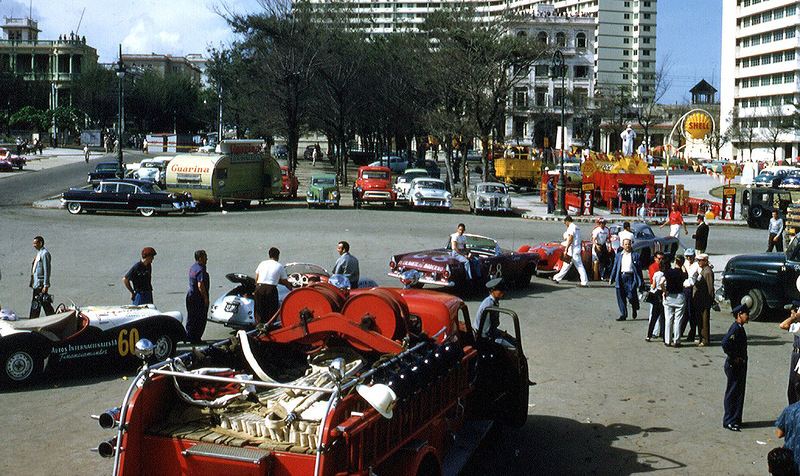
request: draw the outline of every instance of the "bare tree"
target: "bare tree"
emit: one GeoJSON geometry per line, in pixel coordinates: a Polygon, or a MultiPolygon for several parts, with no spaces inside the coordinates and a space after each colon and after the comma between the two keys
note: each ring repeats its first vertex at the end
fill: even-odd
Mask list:
{"type": "Polygon", "coordinates": [[[660,65],[655,73],[639,73],[636,83],[633,87],[637,89],[633,95],[634,99],[633,106],[637,121],[642,128],[643,132],[643,141],[648,149],[650,148],[650,131],[653,125],[661,121],[663,117],[663,112],[659,103],[671,86],[671,81],[669,77],[669,71],[671,67],[670,58],[668,54],[660,63],[660,65]],[[652,79],[652,86],[647,84],[652,79]],[[644,81],[645,85],[641,85],[644,81]]]}
{"type": "Polygon", "coordinates": [[[760,137],[769,144],[772,151],[773,159],[774,163],[777,159],[777,149],[781,147],[782,143],[780,140],[781,136],[793,130],[792,120],[791,116],[784,114],[781,106],[773,105],[769,109],[765,116],[760,117],[762,133],[760,137]]]}
{"type": "Polygon", "coordinates": [[[752,150],[758,138],[757,129],[756,131],[758,118],[754,116],[748,117],[739,117],[739,108],[735,106],[730,113],[729,122],[729,127],[726,132],[730,138],[731,143],[740,150],[748,149],[748,160],[752,160],[752,150]]]}

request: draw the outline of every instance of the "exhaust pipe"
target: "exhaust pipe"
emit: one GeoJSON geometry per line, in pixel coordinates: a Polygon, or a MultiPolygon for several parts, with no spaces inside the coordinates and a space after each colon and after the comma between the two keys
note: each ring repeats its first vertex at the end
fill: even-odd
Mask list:
{"type": "Polygon", "coordinates": [[[117,437],[114,437],[100,443],[97,448],[98,453],[101,457],[108,458],[114,457],[116,449],[117,437]]]}
{"type": "Polygon", "coordinates": [[[119,407],[108,410],[100,415],[92,415],[90,416],[98,421],[100,426],[105,429],[109,429],[114,428],[119,425],[120,412],[120,408],[119,407]]]}

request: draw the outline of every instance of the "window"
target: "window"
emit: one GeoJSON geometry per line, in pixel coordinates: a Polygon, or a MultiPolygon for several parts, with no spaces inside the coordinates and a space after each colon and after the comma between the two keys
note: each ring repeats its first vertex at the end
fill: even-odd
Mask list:
{"type": "Polygon", "coordinates": [[[622,63],[623,68],[628,68],[629,66],[629,62],[626,61],[622,63]]]}
{"type": "Polygon", "coordinates": [[[537,41],[541,44],[547,44],[548,42],[548,37],[546,33],[544,32],[539,32],[536,37],[537,41]]]}
{"type": "Polygon", "coordinates": [[[772,76],[772,84],[781,84],[783,81],[783,76],[779,74],[780,75],[776,75],[772,76]]]}
{"type": "Polygon", "coordinates": [[[750,24],[754,26],[759,24],[761,23],[761,19],[760,15],[756,15],[750,18],[750,24]]]}
{"type": "Polygon", "coordinates": [[[768,97],[761,97],[760,100],[760,104],[762,107],[771,105],[770,104],[770,98],[768,97]]]}
{"type": "Polygon", "coordinates": [[[772,62],[776,63],[782,61],[782,56],[783,56],[781,52],[777,52],[772,54],[772,62]]]}
{"type": "Polygon", "coordinates": [[[794,82],[795,78],[794,77],[794,72],[788,72],[784,73],[784,83],[790,83],[794,82]]]}
{"type": "Polygon", "coordinates": [[[764,65],[770,64],[771,62],[771,55],[764,55],[761,60],[761,64],[764,65]]]}
{"type": "Polygon", "coordinates": [[[630,43],[630,39],[628,38],[623,38],[623,44],[628,44],[630,43]]]}
{"type": "Polygon", "coordinates": [[[745,58],[741,60],[742,62],[742,67],[746,68],[750,66],[750,60],[749,58],[745,58]]]}
{"type": "Polygon", "coordinates": [[[647,44],[651,43],[650,42],[650,38],[648,37],[643,37],[642,39],[642,43],[647,44]]]}
{"type": "MultiPolygon", "coordinates": [[[[556,106],[561,106],[562,104],[562,100],[565,100],[564,93],[562,89],[554,89],[554,93],[553,91],[554,96],[554,100],[553,105],[556,106]]],[[[563,104],[566,105],[566,102],[563,104]]]]}
{"type": "Polygon", "coordinates": [[[630,31],[630,26],[623,26],[623,31],[628,32],[630,31]]]}
{"type": "Polygon", "coordinates": [[[795,58],[795,51],[793,50],[789,50],[791,51],[786,51],[784,57],[785,61],[793,61],[795,58]]]}
{"type": "Polygon", "coordinates": [[[742,26],[744,27],[746,27],[750,26],[750,19],[751,18],[747,17],[742,20],[742,26]]]}
{"type": "Polygon", "coordinates": [[[761,77],[761,84],[762,86],[766,86],[770,85],[770,77],[768,76],[765,76],[761,77]]]}
{"type": "Polygon", "coordinates": [[[757,35],[757,36],[752,37],[752,45],[755,46],[760,44],[761,40],[760,36],[757,35]]]}
{"type": "Polygon", "coordinates": [[[547,99],[547,89],[543,88],[535,88],[535,105],[539,107],[543,107],[547,105],[546,103],[547,99]]]}
{"type": "Polygon", "coordinates": [[[796,31],[794,27],[793,27],[785,30],[785,36],[787,39],[790,38],[794,38],[796,33],[796,31]]]}
{"type": "Polygon", "coordinates": [[[580,65],[576,65],[578,66],[574,66],[574,77],[577,78],[584,78],[588,77],[588,72],[589,68],[586,66],[580,65]]]}
{"type": "Polygon", "coordinates": [[[625,72],[622,76],[622,78],[626,80],[629,79],[629,75],[626,73],[625,72]]]}
{"type": "Polygon", "coordinates": [[[771,42],[772,38],[772,35],[769,33],[765,33],[761,35],[762,44],[763,43],[767,43],[771,42]]]}
{"type": "Polygon", "coordinates": [[[773,41],[779,41],[783,39],[784,33],[783,31],[775,31],[773,34],[773,41]]]}
{"type": "Polygon", "coordinates": [[[629,50],[625,49],[624,51],[623,49],[623,55],[625,56],[629,56],[629,50]]]}
{"type": "Polygon", "coordinates": [[[586,34],[582,32],[579,32],[576,36],[576,47],[579,48],[585,48],[586,46],[586,34]]]}
{"type": "Polygon", "coordinates": [[[651,18],[651,14],[649,13],[644,13],[643,15],[644,19],[649,19],[651,18]]]}
{"type": "Polygon", "coordinates": [[[527,122],[525,117],[516,117],[516,115],[513,119],[513,136],[516,137],[521,138],[526,136],[526,128],[527,122]]]}
{"type": "Polygon", "coordinates": [[[768,22],[772,20],[772,15],[771,11],[767,11],[762,14],[762,18],[761,18],[763,22],[768,22]]]}
{"type": "Polygon", "coordinates": [[[527,35],[525,31],[524,31],[521,30],[517,32],[516,36],[519,37],[526,37],[527,35]]]}
{"type": "Polygon", "coordinates": [[[548,77],[549,73],[549,69],[548,65],[544,64],[538,64],[536,65],[535,66],[535,76],[540,77],[548,77]]]}
{"type": "Polygon", "coordinates": [[[650,50],[646,49],[642,50],[642,55],[645,56],[649,56],[650,54],[650,50]]]}
{"type": "Polygon", "coordinates": [[[749,47],[750,45],[750,38],[744,38],[746,39],[742,40],[741,46],[744,47],[749,47]]]}
{"type": "Polygon", "coordinates": [[[751,66],[758,66],[760,63],[760,58],[758,57],[752,57],[750,61],[751,66]]]}
{"type": "Polygon", "coordinates": [[[528,93],[527,88],[523,87],[516,87],[514,90],[514,106],[518,108],[527,108],[527,97],[528,93]]]}
{"type": "Polygon", "coordinates": [[[785,7],[785,12],[786,16],[792,16],[796,14],[796,5],[789,5],[785,7]]]}
{"type": "Polygon", "coordinates": [[[556,44],[561,47],[565,47],[566,45],[566,35],[562,32],[558,32],[556,35],[556,44]]]}
{"type": "Polygon", "coordinates": [[[649,68],[650,66],[650,61],[642,61],[641,64],[642,68],[649,68]]]}
{"type": "Polygon", "coordinates": [[[624,19],[630,19],[630,14],[626,13],[623,16],[624,19]]]}
{"type": "Polygon", "coordinates": [[[644,25],[646,26],[642,26],[642,30],[646,32],[649,32],[650,30],[650,26],[648,25],[644,25]]]}
{"type": "Polygon", "coordinates": [[[774,12],[773,17],[775,20],[783,18],[784,14],[784,10],[782,9],[776,9],[774,12]]]}
{"type": "Polygon", "coordinates": [[[750,86],[753,87],[757,87],[759,84],[759,79],[756,77],[750,79],[750,86]]]}

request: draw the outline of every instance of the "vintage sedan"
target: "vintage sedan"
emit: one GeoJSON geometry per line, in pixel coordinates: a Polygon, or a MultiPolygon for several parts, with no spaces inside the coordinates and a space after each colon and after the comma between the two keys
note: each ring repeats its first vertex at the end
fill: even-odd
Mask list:
{"type": "MultiPolygon", "coordinates": [[[[631,222],[631,230],[634,235],[633,250],[640,253],[642,266],[646,269],[654,260],[654,252],[660,251],[673,256],[677,253],[680,243],[677,238],[670,236],[656,236],[652,229],[648,224],[640,222],[631,222]]],[[[615,251],[622,246],[619,241],[618,234],[623,228],[622,222],[609,225],[609,229],[612,235],[611,242],[612,247],[615,251]]]]}
{"type": "Polygon", "coordinates": [[[124,176],[125,170],[116,162],[101,162],[96,165],[94,170],[87,173],[87,183],[94,185],[97,184],[103,180],[112,179],[124,176]]]}
{"type": "Polygon", "coordinates": [[[296,198],[299,186],[299,182],[294,172],[290,171],[287,166],[281,166],[281,171],[282,183],[281,190],[279,193],[280,196],[292,198],[296,198]]]}
{"type": "Polygon", "coordinates": [[[134,346],[140,338],[148,338],[155,346],[154,352],[157,362],[173,355],[177,343],[186,339],[182,314],[178,311],[162,313],[151,304],[140,306],[119,306],[59,308],[60,312],[49,316],[12,321],[0,319],[0,382],[9,385],[23,384],[34,380],[46,371],[65,370],[68,366],[75,369],[82,369],[94,365],[101,369],[114,365],[136,364],[139,360],[133,355],[134,346]]]}
{"type": "Polygon", "coordinates": [[[25,156],[13,154],[10,150],[6,148],[0,147],[0,160],[6,161],[12,167],[22,170],[25,165],[27,160],[25,156]]]}
{"type": "Polygon", "coordinates": [[[510,213],[512,210],[511,203],[511,199],[507,188],[504,184],[496,182],[484,182],[471,186],[467,195],[471,212],[477,214],[484,212],[491,212],[510,213]]]}
{"type": "Polygon", "coordinates": [[[405,202],[410,203],[409,195],[409,191],[411,187],[411,182],[416,178],[425,177],[429,177],[427,170],[420,168],[415,168],[411,169],[407,169],[402,175],[398,176],[394,186],[396,197],[399,202],[405,202]]]}
{"type": "Polygon", "coordinates": [[[392,256],[389,262],[389,276],[400,280],[404,272],[413,270],[419,272],[419,284],[429,284],[457,290],[478,290],[489,280],[500,276],[511,284],[521,287],[528,286],[531,278],[536,272],[539,256],[532,253],[520,253],[500,248],[497,242],[491,238],[477,235],[465,234],[467,241],[467,249],[473,256],[471,267],[473,279],[468,281],[464,264],[452,256],[449,239],[444,248],[399,254],[392,256]]]}
{"type": "Polygon", "coordinates": [[[322,207],[333,206],[335,209],[339,207],[341,197],[340,194],[338,181],[336,175],[330,174],[320,174],[312,176],[306,199],[308,208],[312,208],[312,206],[324,206],[322,207]]]}
{"type": "Polygon", "coordinates": [[[447,191],[445,182],[439,179],[421,177],[412,180],[409,192],[409,196],[412,207],[417,208],[427,208],[450,209],[452,194],[447,191]]]}
{"type": "Polygon", "coordinates": [[[104,180],[93,188],[72,189],[62,193],[62,207],[66,208],[71,214],[78,214],[84,211],[90,212],[99,211],[137,212],[146,217],[157,214],[195,210],[196,205],[189,194],[161,192],[158,186],[149,181],[130,179],[104,180]]]}

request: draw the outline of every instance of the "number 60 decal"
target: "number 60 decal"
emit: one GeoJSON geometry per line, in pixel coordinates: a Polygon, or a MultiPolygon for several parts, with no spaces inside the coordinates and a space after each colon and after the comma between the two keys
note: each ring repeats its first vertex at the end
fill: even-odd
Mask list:
{"type": "Polygon", "coordinates": [[[134,347],[136,343],[139,339],[139,333],[136,328],[132,328],[129,332],[127,329],[122,329],[119,334],[118,339],[118,349],[119,355],[123,357],[133,352],[134,347]]]}

